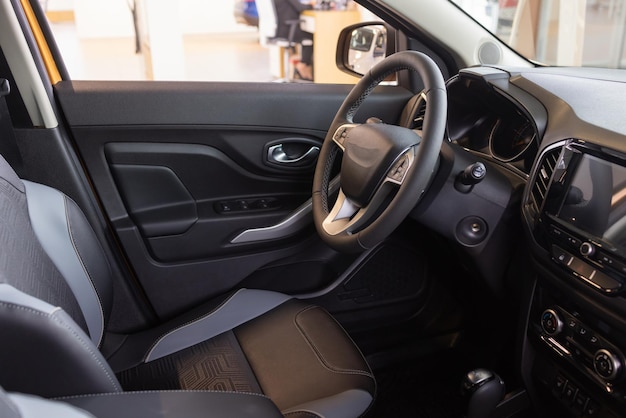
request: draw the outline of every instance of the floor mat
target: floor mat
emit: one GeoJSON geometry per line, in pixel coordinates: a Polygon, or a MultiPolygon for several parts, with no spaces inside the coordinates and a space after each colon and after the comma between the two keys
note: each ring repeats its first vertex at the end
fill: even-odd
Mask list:
{"type": "Polygon", "coordinates": [[[437,358],[422,360],[418,363],[400,365],[382,369],[375,373],[378,385],[378,393],[377,398],[371,410],[365,417],[369,418],[398,417],[433,418],[459,418],[463,416],[464,403],[460,393],[460,387],[463,376],[468,371],[460,366],[452,367],[450,358],[437,358]]]}

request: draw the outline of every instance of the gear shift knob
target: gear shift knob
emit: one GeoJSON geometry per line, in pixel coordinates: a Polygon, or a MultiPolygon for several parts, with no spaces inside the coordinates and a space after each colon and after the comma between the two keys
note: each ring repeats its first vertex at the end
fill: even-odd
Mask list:
{"type": "Polygon", "coordinates": [[[466,400],[466,418],[487,418],[491,416],[495,410],[499,402],[504,398],[505,392],[505,386],[503,381],[498,375],[487,369],[475,369],[466,374],[463,380],[461,390],[466,400]]]}

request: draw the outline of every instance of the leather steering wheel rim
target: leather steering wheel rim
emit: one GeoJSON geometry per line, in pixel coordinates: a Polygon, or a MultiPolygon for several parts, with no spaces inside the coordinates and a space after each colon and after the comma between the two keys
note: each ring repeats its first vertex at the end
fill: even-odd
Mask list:
{"type": "MultiPolygon", "coordinates": [[[[337,113],[329,129],[319,154],[313,182],[312,205],[314,223],[321,239],[337,251],[352,252],[367,250],[382,242],[405,218],[420,200],[433,178],[445,132],[447,112],[447,97],[444,79],[440,70],[431,58],[424,54],[416,51],[402,51],[389,56],[379,63],[355,85],[344,101],[337,113]],[[352,230],[348,227],[334,231],[328,225],[335,220],[329,218],[336,209],[331,210],[328,205],[329,187],[331,173],[336,157],[342,150],[338,144],[337,138],[345,136],[345,132],[360,125],[353,122],[354,116],[363,102],[376,86],[390,75],[404,69],[416,72],[422,79],[424,86],[422,93],[427,103],[420,142],[411,146],[411,161],[390,202],[386,202],[378,208],[371,209],[370,213],[376,212],[365,224],[352,230]]],[[[395,132],[402,133],[401,129],[411,129],[395,127],[395,132]]],[[[340,196],[343,200],[343,193],[340,189],[340,196]]],[[[347,197],[342,203],[351,199],[347,197]]]]}

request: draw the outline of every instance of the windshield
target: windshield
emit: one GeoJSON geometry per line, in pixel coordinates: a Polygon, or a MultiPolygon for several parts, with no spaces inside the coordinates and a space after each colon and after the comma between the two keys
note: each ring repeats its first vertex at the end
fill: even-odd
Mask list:
{"type": "Polygon", "coordinates": [[[588,66],[614,68],[624,68],[626,25],[626,0],[450,0],[517,52],[528,59],[541,64],[563,66],[588,66]]]}

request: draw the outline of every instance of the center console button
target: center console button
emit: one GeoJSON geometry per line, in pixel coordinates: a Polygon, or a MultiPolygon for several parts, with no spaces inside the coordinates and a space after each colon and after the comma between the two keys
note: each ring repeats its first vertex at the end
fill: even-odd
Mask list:
{"type": "Polygon", "coordinates": [[[626,274],[626,264],[622,263],[622,262],[615,259],[612,260],[611,266],[620,273],[625,274],[626,274]]]}
{"type": "Polygon", "coordinates": [[[549,232],[551,235],[557,238],[561,238],[561,237],[565,236],[565,233],[560,229],[552,225],[550,225],[549,232]]]}
{"type": "Polygon", "coordinates": [[[601,253],[600,253],[597,258],[598,259],[595,260],[601,264],[608,266],[613,266],[614,262],[614,260],[609,256],[605,254],[601,253]]]}
{"type": "Polygon", "coordinates": [[[569,268],[583,278],[587,280],[597,271],[593,267],[581,259],[572,256],[572,260],[569,264],[569,268]]]}
{"type": "Polygon", "coordinates": [[[570,263],[573,258],[573,256],[564,250],[559,247],[553,244],[552,249],[552,254],[555,260],[566,266],[570,264],[570,263]]]}
{"type": "Polygon", "coordinates": [[[579,250],[582,255],[587,257],[592,256],[595,252],[595,246],[592,244],[588,242],[583,242],[580,246],[579,250]]]}
{"type": "Polygon", "coordinates": [[[574,330],[576,329],[577,323],[575,319],[570,317],[567,321],[567,326],[570,328],[574,330]]]}
{"type": "Polygon", "coordinates": [[[588,397],[583,393],[579,392],[575,397],[574,402],[574,407],[577,411],[582,412],[583,412],[588,401],[588,397]]]}
{"type": "Polygon", "coordinates": [[[581,240],[568,234],[566,234],[565,237],[566,237],[566,241],[571,247],[575,248],[579,248],[581,244],[581,240]]]}
{"type": "Polygon", "coordinates": [[[564,398],[568,401],[573,402],[578,390],[575,386],[570,383],[567,383],[564,390],[563,395],[564,398]]]}
{"type": "Polygon", "coordinates": [[[556,393],[560,395],[563,391],[566,384],[567,384],[567,380],[563,377],[561,376],[557,376],[554,385],[554,389],[556,393]]]}
{"type": "Polygon", "coordinates": [[[596,402],[591,399],[589,399],[587,403],[587,405],[584,411],[585,416],[590,416],[594,415],[598,412],[599,408],[599,406],[596,402]]]}
{"type": "Polygon", "coordinates": [[[589,277],[588,279],[602,290],[607,293],[613,293],[621,290],[622,284],[619,280],[614,279],[598,270],[595,270],[594,274],[589,277]]]}

